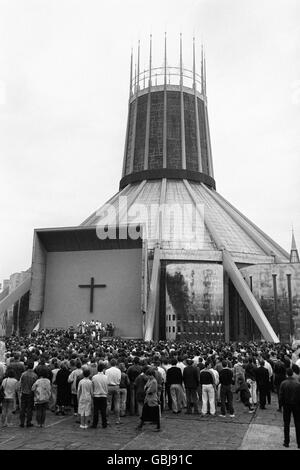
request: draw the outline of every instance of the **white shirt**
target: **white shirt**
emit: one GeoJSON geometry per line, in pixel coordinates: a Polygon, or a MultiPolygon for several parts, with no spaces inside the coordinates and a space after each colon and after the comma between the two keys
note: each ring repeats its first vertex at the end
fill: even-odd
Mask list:
{"type": "Polygon", "coordinates": [[[271,378],[273,374],[273,371],[271,366],[269,362],[265,360],[264,361],[264,367],[268,370],[269,376],[269,378],[271,378]]]}
{"type": "Polygon", "coordinates": [[[185,367],[186,367],[183,362],[177,362],[176,367],[180,368],[182,372],[182,374],[185,367]]]}
{"type": "Polygon", "coordinates": [[[157,369],[159,373],[160,373],[162,377],[164,382],[166,382],[166,372],[162,367],[158,366],[157,369]]]}
{"type": "Polygon", "coordinates": [[[211,367],[210,372],[212,372],[214,374],[215,380],[215,385],[218,386],[219,382],[219,375],[218,371],[212,368],[211,367]]]}
{"type": "Polygon", "coordinates": [[[98,372],[97,374],[92,377],[93,391],[93,396],[98,397],[106,397],[108,393],[108,387],[107,383],[108,383],[106,375],[103,374],[103,372],[98,372]]]}
{"type": "Polygon", "coordinates": [[[119,368],[112,366],[114,367],[111,367],[105,371],[105,374],[108,380],[108,385],[119,385],[121,380],[121,372],[119,368]]]}

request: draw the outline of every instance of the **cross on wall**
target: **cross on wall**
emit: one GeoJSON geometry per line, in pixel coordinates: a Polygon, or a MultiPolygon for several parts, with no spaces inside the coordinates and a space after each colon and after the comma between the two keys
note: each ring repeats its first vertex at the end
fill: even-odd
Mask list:
{"type": "Polygon", "coordinates": [[[102,288],[106,287],[106,284],[95,284],[94,279],[94,277],[91,277],[91,281],[90,284],[84,285],[80,285],[77,287],[82,288],[89,288],[90,290],[90,313],[93,313],[94,297],[94,289],[97,288],[102,288]]]}

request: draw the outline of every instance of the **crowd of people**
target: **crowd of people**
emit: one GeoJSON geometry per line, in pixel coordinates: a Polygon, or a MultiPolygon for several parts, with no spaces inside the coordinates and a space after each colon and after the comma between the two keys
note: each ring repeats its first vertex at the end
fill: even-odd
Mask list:
{"type": "MultiPolygon", "coordinates": [[[[286,411],[285,387],[281,385],[289,380],[300,386],[300,346],[293,348],[288,344],[276,344],[265,342],[240,342],[228,343],[213,341],[174,342],[167,340],[148,342],[140,340],[118,338],[110,335],[104,338],[99,332],[102,327],[99,322],[81,323],[75,328],[36,331],[28,337],[11,336],[5,339],[6,352],[0,367],[0,378],[2,394],[1,426],[9,426],[12,421],[12,414],[19,410],[20,427],[31,427],[34,409],[38,426],[44,427],[47,409],[62,416],[73,411],[76,420],[82,429],[97,428],[100,414],[102,427],[106,429],[113,415],[116,423],[120,425],[125,415],[140,416],[137,428],[141,430],[146,420],[156,424],[156,431],[160,430],[161,413],[168,411],[178,414],[184,411],[188,414],[208,415],[235,418],[234,395],[251,414],[258,405],[263,411],[271,401],[271,394],[277,394],[277,412],[294,413],[298,446],[300,446],[300,406],[286,411]]],[[[285,442],[288,446],[289,436],[286,430],[285,442]]],[[[299,387],[296,394],[299,400],[299,387]]]]}

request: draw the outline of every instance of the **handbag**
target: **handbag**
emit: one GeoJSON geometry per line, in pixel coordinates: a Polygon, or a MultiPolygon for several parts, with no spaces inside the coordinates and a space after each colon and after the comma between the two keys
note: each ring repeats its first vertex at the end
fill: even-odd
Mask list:
{"type": "Polygon", "coordinates": [[[4,401],[5,397],[5,390],[3,386],[3,382],[0,388],[0,403],[2,403],[4,401]]]}

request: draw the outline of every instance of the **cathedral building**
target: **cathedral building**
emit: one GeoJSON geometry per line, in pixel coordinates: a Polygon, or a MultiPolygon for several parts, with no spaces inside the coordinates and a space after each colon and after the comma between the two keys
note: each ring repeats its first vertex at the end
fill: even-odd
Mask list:
{"type": "Polygon", "coordinates": [[[28,333],[39,322],[41,328],[67,327],[92,319],[116,324],[115,335],[128,338],[211,340],[250,340],[263,339],[274,342],[300,339],[300,261],[293,234],[291,254],[287,252],[224,198],[217,190],[214,172],[206,90],[206,63],[202,48],[200,65],[197,66],[195,40],[192,49],[193,65],[191,71],[183,66],[182,39],[180,36],[179,67],[168,66],[166,38],[164,46],[164,63],[162,67],[154,67],[152,63],[152,37],[150,41],[149,68],[140,72],[140,44],[135,67],[131,56],[128,116],[122,175],[118,192],[77,227],[35,229],[31,275],[17,295],[0,300],[0,315],[13,303],[28,298],[18,317],[18,333],[28,333]]]}

